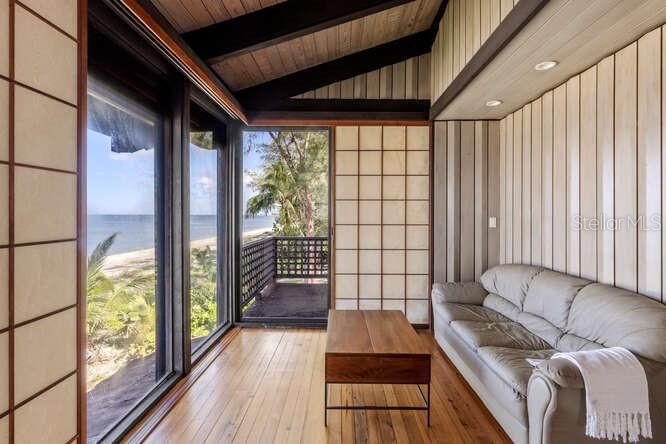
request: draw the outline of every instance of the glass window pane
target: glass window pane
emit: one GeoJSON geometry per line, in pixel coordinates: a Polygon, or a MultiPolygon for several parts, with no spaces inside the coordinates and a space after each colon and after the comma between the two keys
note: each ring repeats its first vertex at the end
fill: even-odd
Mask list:
{"type": "Polygon", "coordinates": [[[91,78],[88,97],[87,216],[88,273],[87,278],[87,335],[88,442],[95,442],[141,398],[150,391],[164,374],[163,352],[164,340],[156,333],[160,311],[157,258],[159,249],[157,222],[159,218],[156,196],[161,137],[159,116],[109,85],[100,83],[91,78]]]}
{"type": "Polygon", "coordinates": [[[215,129],[220,124],[196,104],[192,104],[191,111],[189,156],[190,180],[190,198],[189,202],[190,214],[190,290],[192,351],[196,351],[207,337],[220,325],[222,307],[218,303],[218,159],[219,155],[215,129]]]}

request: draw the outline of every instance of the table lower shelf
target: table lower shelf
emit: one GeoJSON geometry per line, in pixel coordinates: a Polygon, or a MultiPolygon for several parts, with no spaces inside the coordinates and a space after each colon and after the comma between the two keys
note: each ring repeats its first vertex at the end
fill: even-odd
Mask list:
{"type": "MultiPolygon", "coordinates": [[[[329,384],[339,384],[339,382],[325,382],[325,427],[327,424],[328,410],[380,410],[387,411],[391,410],[414,411],[427,411],[427,425],[430,426],[430,382],[424,383],[388,383],[384,382],[381,384],[398,385],[416,385],[419,391],[421,398],[424,402],[424,406],[389,406],[365,405],[361,406],[347,405],[342,405],[328,406],[328,400],[329,384]],[[427,385],[427,391],[424,395],[421,385],[427,385]]],[[[362,383],[354,382],[353,384],[366,384],[362,383]]]]}

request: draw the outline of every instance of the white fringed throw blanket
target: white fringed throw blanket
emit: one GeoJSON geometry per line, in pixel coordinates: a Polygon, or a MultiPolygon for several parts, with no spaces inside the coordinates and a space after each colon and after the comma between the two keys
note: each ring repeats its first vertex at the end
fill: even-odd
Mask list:
{"type": "Polygon", "coordinates": [[[561,358],[571,361],[581,372],[584,382],[586,394],[586,435],[595,438],[601,438],[634,442],[638,441],[640,435],[646,438],[652,437],[647,380],[644,369],[636,357],[627,349],[620,347],[612,347],[603,349],[554,354],[550,359],[561,358]]]}

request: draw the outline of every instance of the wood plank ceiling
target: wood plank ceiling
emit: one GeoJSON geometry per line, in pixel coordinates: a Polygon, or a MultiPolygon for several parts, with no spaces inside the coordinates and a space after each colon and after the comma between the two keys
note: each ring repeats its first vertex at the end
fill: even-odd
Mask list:
{"type": "Polygon", "coordinates": [[[155,6],[174,27],[178,32],[183,33],[241,16],[285,1],[286,0],[151,0],[155,6]]]}
{"type": "MultiPolygon", "coordinates": [[[[270,46],[219,61],[211,66],[234,92],[270,81],[277,78],[351,54],[396,40],[429,29],[435,17],[442,0],[415,0],[408,3],[333,26],[270,46]]],[[[151,0],[154,4],[179,32],[186,32],[243,15],[279,3],[278,0],[151,0]]]]}

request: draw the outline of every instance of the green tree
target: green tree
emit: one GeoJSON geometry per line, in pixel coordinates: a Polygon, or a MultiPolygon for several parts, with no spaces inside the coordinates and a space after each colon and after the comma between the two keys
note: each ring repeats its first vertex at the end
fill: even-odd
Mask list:
{"type": "MultiPolygon", "coordinates": [[[[327,234],[327,200],[328,140],[325,132],[297,131],[268,131],[269,142],[257,144],[256,148],[261,154],[264,165],[260,172],[248,172],[251,179],[250,186],[258,193],[248,200],[246,214],[251,217],[261,214],[276,213],[274,233],[286,236],[321,236],[327,234]]],[[[256,147],[251,138],[248,149],[256,147]]]]}
{"type": "Polygon", "coordinates": [[[113,278],[108,277],[102,270],[104,262],[118,234],[114,233],[99,243],[89,257],[87,275],[87,331],[89,348],[93,351],[102,346],[110,346],[128,350],[131,356],[142,356],[154,351],[155,305],[155,273],[138,269],[127,271],[113,278]]]}

